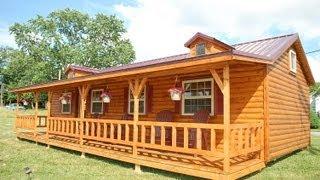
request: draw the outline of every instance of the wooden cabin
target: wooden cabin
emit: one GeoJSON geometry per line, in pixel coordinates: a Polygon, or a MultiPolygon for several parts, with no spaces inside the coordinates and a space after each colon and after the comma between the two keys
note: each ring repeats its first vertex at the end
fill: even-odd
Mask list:
{"type": "Polygon", "coordinates": [[[140,165],[200,177],[214,179],[235,179],[262,169],[269,161],[310,145],[309,98],[309,88],[314,82],[307,59],[298,35],[292,34],[237,44],[229,45],[214,38],[201,33],[197,33],[183,45],[189,49],[188,53],[115,67],[95,69],[70,65],[66,72],[68,79],[13,89],[20,101],[20,94],[33,92],[35,94],[36,110],[34,115],[25,116],[17,114],[15,122],[15,130],[18,138],[31,140],[51,146],[56,146],[81,152],[83,156],[87,153],[134,164],[136,171],[140,172],[140,165]],[[40,91],[48,94],[48,109],[46,117],[38,117],[37,102],[40,91]]]}

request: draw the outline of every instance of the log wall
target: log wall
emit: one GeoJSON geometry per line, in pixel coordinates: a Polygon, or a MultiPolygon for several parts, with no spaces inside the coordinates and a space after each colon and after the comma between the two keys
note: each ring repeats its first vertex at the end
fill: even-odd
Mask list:
{"type": "Polygon", "coordinates": [[[310,133],[309,110],[309,88],[301,66],[301,63],[298,55],[304,52],[297,51],[297,73],[293,74],[290,70],[289,63],[289,49],[272,65],[268,66],[268,101],[269,117],[268,121],[269,127],[267,136],[268,138],[268,156],[267,161],[289,153],[295,150],[308,146],[310,142],[310,133]]]}

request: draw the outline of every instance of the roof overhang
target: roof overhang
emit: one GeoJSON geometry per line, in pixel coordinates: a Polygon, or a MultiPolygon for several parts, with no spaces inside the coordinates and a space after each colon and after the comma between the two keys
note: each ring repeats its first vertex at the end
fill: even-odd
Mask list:
{"type": "Polygon", "coordinates": [[[269,60],[254,58],[248,56],[235,54],[231,51],[224,52],[220,52],[218,53],[186,58],[182,60],[153,65],[143,67],[128,69],[124,69],[117,71],[96,74],[68,79],[55,81],[49,83],[39,84],[17,88],[11,90],[11,92],[20,93],[35,91],[45,91],[48,89],[58,86],[63,86],[72,84],[83,83],[88,83],[94,81],[113,78],[133,76],[141,74],[145,74],[152,73],[159,71],[163,71],[181,68],[185,68],[194,66],[198,66],[202,65],[209,64],[231,61],[241,61],[259,63],[270,64],[269,60]]]}

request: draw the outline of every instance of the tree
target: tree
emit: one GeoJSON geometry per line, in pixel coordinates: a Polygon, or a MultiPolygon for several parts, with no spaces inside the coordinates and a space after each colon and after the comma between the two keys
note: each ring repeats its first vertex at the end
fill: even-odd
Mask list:
{"type": "Polygon", "coordinates": [[[133,47],[128,39],[125,39],[123,36],[126,31],[122,21],[115,16],[109,16],[98,13],[95,17],[91,17],[78,11],[69,9],[53,11],[46,17],[39,16],[22,24],[17,23],[10,27],[10,31],[14,36],[20,52],[23,53],[28,64],[32,64],[32,68],[24,72],[20,82],[26,85],[49,81],[56,78],[59,70],[63,69],[68,64],[73,63],[90,67],[100,68],[99,69],[113,66],[126,64],[132,62],[135,57],[133,47]]]}
{"type": "Polygon", "coordinates": [[[310,94],[315,97],[320,95],[320,82],[316,82],[310,89],[310,94]]]}
{"type": "MultiPolygon", "coordinates": [[[[102,14],[98,14],[92,17],[88,15],[75,10],[67,9],[52,12],[47,17],[37,16],[24,23],[16,23],[10,27],[10,32],[15,38],[18,49],[4,48],[0,48],[0,71],[5,77],[5,82],[9,89],[39,83],[48,82],[58,78],[58,71],[63,69],[69,64],[76,64],[101,69],[113,66],[126,64],[132,62],[135,57],[135,53],[132,45],[128,39],[124,38],[124,34],[126,30],[122,21],[115,16],[110,16],[102,14]]],[[[9,101],[16,97],[12,94],[9,93],[5,96],[9,101]]],[[[26,94],[24,99],[32,99],[32,96],[26,94]]]]}

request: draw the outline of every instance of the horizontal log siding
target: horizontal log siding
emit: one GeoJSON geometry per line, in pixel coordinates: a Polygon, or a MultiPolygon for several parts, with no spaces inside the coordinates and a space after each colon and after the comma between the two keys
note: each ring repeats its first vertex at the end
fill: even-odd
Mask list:
{"type": "Polygon", "coordinates": [[[268,91],[269,99],[269,160],[273,159],[309,145],[310,132],[309,111],[309,89],[307,81],[301,68],[301,64],[299,61],[299,52],[297,52],[298,59],[297,66],[297,71],[296,75],[291,74],[289,64],[289,51],[286,51],[274,65],[270,65],[268,75],[269,93],[268,91]]]}
{"type": "Polygon", "coordinates": [[[264,117],[263,115],[264,109],[263,101],[264,89],[264,84],[263,82],[265,74],[265,70],[266,66],[261,64],[243,65],[235,65],[231,66],[230,71],[230,91],[231,115],[231,123],[252,122],[258,122],[258,121],[262,122],[264,117]]]}
{"type": "Polygon", "coordinates": [[[70,90],[61,91],[63,90],[54,91],[52,95],[51,112],[51,116],[56,117],[78,117],[78,104],[79,100],[78,95],[78,91],[75,89],[68,89],[70,90]],[[71,109],[71,113],[69,114],[62,114],[61,111],[62,106],[60,101],[59,100],[59,99],[64,92],[71,92],[72,94],[71,109]]]}

